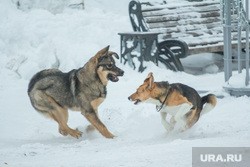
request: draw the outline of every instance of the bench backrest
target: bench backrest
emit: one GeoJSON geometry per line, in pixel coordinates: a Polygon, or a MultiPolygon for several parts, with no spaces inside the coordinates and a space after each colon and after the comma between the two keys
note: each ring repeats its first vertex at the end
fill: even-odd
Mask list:
{"type": "Polygon", "coordinates": [[[132,0],[129,5],[129,14],[132,25],[134,31],[153,31],[162,33],[160,36],[159,40],[172,39],[179,39],[185,41],[189,47],[190,53],[211,52],[217,52],[223,50],[223,28],[221,19],[220,0],[212,0],[194,1],[182,0],[183,1],[170,0],[165,2],[167,3],[159,4],[142,3],[132,0]]]}

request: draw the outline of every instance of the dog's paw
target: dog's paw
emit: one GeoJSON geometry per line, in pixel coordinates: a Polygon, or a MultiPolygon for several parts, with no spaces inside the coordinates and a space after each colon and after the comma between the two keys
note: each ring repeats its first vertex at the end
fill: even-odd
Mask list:
{"type": "Polygon", "coordinates": [[[116,136],[111,133],[107,134],[106,133],[105,137],[111,139],[115,138],[116,136]]]}
{"type": "Polygon", "coordinates": [[[171,117],[170,122],[170,124],[175,125],[176,123],[176,121],[174,117],[171,117]]]}
{"type": "Polygon", "coordinates": [[[71,129],[69,132],[69,134],[73,137],[78,139],[82,136],[82,132],[77,129],[75,130],[71,129]]]}
{"type": "Polygon", "coordinates": [[[68,134],[68,132],[66,130],[62,129],[59,128],[59,133],[63,135],[63,136],[67,136],[68,134]]]}
{"type": "Polygon", "coordinates": [[[89,133],[87,132],[91,132],[95,130],[95,127],[92,125],[88,125],[86,128],[86,132],[89,133]]]}

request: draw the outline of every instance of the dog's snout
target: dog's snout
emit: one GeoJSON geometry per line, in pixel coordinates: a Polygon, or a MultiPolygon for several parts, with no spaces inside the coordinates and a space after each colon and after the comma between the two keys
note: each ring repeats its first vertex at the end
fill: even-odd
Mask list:
{"type": "Polygon", "coordinates": [[[118,76],[123,76],[124,75],[124,71],[121,69],[117,67],[116,66],[116,71],[118,76]]]}
{"type": "Polygon", "coordinates": [[[121,77],[122,76],[124,75],[124,71],[122,69],[120,72],[121,77]]]}
{"type": "Polygon", "coordinates": [[[130,96],[129,95],[128,100],[131,100],[130,96]]]}

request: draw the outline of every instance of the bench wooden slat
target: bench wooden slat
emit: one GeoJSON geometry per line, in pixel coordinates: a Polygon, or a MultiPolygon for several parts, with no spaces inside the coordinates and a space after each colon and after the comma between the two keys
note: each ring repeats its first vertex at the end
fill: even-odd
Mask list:
{"type": "Polygon", "coordinates": [[[165,9],[172,9],[181,8],[190,7],[190,6],[198,8],[201,7],[205,6],[216,5],[216,6],[220,5],[220,2],[219,1],[209,2],[203,1],[205,2],[193,2],[183,1],[180,3],[176,3],[176,1],[172,1],[174,2],[170,2],[166,4],[159,5],[155,5],[149,6],[151,5],[146,5],[142,4],[142,12],[153,11],[165,9]]]}
{"type": "Polygon", "coordinates": [[[221,24],[220,19],[215,17],[211,17],[207,18],[197,18],[189,19],[174,21],[168,21],[152,23],[148,23],[149,28],[151,29],[155,28],[168,27],[173,27],[180,26],[185,27],[189,25],[194,25],[192,26],[199,25],[204,25],[217,22],[219,24],[221,24]]]}
{"type": "Polygon", "coordinates": [[[161,22],[176,21],[183,19],[187,19],[200,18],[207,18],[214,17],[218,18],[220,15],[221,14],[217,11],[212,11],[210,12],[203,12],[198,14],[194,12],[193,13],[183,14],[175,15],[177,14],[170,14],[168,15],[164,14],[163,13],[161,17],[157,16],[144,16],[144,17],[146,21],[146,22],[150,24],[151,23],[161,22]]]}
{"type": "MultiPolygon", "coordinates": [[[[215,23],[214,23],[195,25],[196,27],[193,26],[192,30],[185,29],[185,32],[181,32],[181,28],[180,28],[181,26],[161,27],[155,27],[157,28],[150,27],[151,31],[158,32],[159,32],[165,35],[166,36],[171,37],[171,34],[174,33],[178,33],[185,34],[186,32],[189,33],[189,31],[196,30],[201,30],[205,32],[210,31],[218,33],[222,33],[222,29],[223,28],[218,27],[218,24],[222,24],[217,22],[215,23]]],[[[187,28],[187,26],[184,26],[184,28],[187,28]]],[[[222,27],[222,25],[220,26],[222,27]]]]}
{"type": "MultiPolygon", "coordinates": [[[[189,47],[189,53],[191,54],[195,54],[207,52],[213,52],[211,53],[221,52],[223,51],[224,43],[222,42],[218,42],[218,43],[211,45],[198,46],[194,47],[190,46],[192,47],[189,47]]],[[[232,49],[236,49],[238,46],[237,42],[235,41],[233,41],[231,47],[232,45],[232,49]]],[[[245,42],[244,44],[245,40],[244,42],[243,40],[242,47],[245,48],[245,42]]]]}
{"type": "Polygon", "coordinates": [[[198,8],[196,7],[191,6],[187,7],[179,8],[181,7],[174,8],[170,9],[172,8],[167,8],[159,10],[147,11],[141,12],[146,15],[144,16],[156,15],[160,16],[161,15],[164,13],[169,14],[174,14],[174,12],[178,14],[192,12],[192,11],[199,12],[204,12],[215,11],[221,9],[216,5],[209,5],[211,6],[206,6],[198,8]]]}

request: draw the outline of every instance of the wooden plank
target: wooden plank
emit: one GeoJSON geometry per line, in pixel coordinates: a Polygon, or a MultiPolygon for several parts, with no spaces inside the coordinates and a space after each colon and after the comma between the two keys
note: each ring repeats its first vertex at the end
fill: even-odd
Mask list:
{"type": "MultiPolygon", "coordinates": [[[[221,42],[213,45],[199,46],[193,47],[189,47],[189,55],[195,54],[208,52],[209,53],[223,52],[224,46],[223,42],[221,42]]],[[[237,49],[238,45],[237,45],[236,41],[233,41],[232,45],[232,49],[237,49]]],[[[245,43],[242,43],[242,48],[245,48],[245,43]]]]}
{"type": "Polygon", "coordinates": [[[220,24],[221,23],[220,18],[212,17],[208,17],[210,18],[200,18],[188,19],[176,21],[161,22],[153,23],[149,23],[148,25],[150,29],[165,27],[177,27],[175,26],[183,27],[183,28],[187,27],[191,25],[195,27],[195,25],[204,25],[212,23],[216,23],[220,24]]]}
{"type": "Polygon", "coordinates": [[[174,14],[186,14],[192,12],[198,12],[196,13],[207,12],[218,11],[220,10],[219,6],[215,5],[210,5],[212,6],[203,7],[199,8],[195,7],[179,8],[171,9],[167,8],[160,10],[156,11],[142,12],[142,13],[144,17],[151,16],[160,16],[174,14]]]}
{"type": "Polygon", "coordinates": [[[223,46],[225,45],[221,44],[216,44],[218,45],[209,45],[205,46],[201,47],[203,46],[197,47],[199,46],[193,47],[189,47],[189,55],[195,54],[209,52],[207,53],[211,53],[222,52],[223,50],[223,46]]]}
{"type": "MultiPolygon", "coordinates": [[[[217,33],[224,33],[222,32],[223,28],[220,22],[215,22],[217,23],[213,23],[197,25],[196,24],[195,31],[203,30],[206,31],[213,31],[217,33]],[[219,25],[221,26],[218,26],[219,25]]],[[[154,32],[159,32],[163,34],[167,34],[168,36],[168,34],[177,33],[181,32],[181,28],[178,27],[180,26],[174,26],[170,27],[167,26],[165,27],[152,28],[151,26],[150,30],[154,32]]],[[[186,30],[186,32],[189,32],[189,30],[186,30]]]]}
{"type": "Polygon", "coordinates": [[[219,6],[220,5],[220,1],[218,0],[214,2],[188,2],[188,0],[185,4],[185,2],[179,3],[173,2],[175,3],[170,3],[159,5],[151,5],[153,6],[142,4],[142,12],[153,11],[155,11],[165,9],[167,8],[172,9],[180,8],[181,6],[181,8],[190,7],[190,6],[200,8],[198,7],[213,5],[219,6]]]}
{"type": "Polygon", "coordinates": [[[147,23],[165,22],[168,21],[177,21],[182,19],[186,19],[201,18],[218,17],[220,17],[220,12],[218,11],[209,11],[211,12],[194,13],[195,12],[184,14],[178,14],[180,15],[173,14],[167,15],[165,14],[160,17],[158,16],[145,16],[144,18],[147,23]]]}

